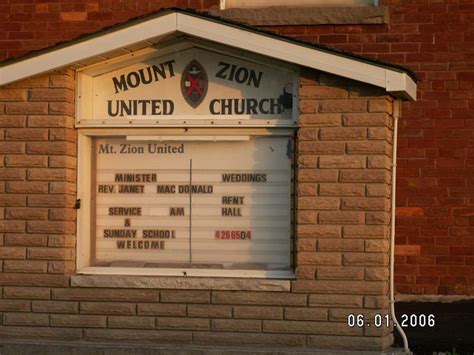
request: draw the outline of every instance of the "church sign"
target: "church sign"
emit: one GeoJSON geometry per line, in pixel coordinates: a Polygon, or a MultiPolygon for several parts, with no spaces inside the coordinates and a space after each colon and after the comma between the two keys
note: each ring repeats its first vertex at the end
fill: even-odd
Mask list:
{"type": "Polygon", "coordinates": [[[79,267],[82,272],[124,272],[180,275],[181,270],[193,269],[217,276],[229,276],[244,270],[254,276],[291,276],[293,225],[292,214],[294,198],[292,192],[294,130],[297,124],[298,108],[298,72],[294,67],[229,50],[201,48],[185,40],[158,50],[148,48],[144,52],[85,68],[78,73],[79,89],[77,99],[76,125],[82,128],[97,127],[93,130],[84,129],[79,136],[80,151],[84,152],[80,175],[85,189],[83,210],[87,210],[83,243],[79,247],[79,267]]]}
{"type": "Polygon", "coordinates": [[[119,126],[142,125],[149,126],[159,123],[167,125],[210,125],[295,126],[297,114],[297,76],[295,71],[281,67],[277,67],[236,56],[232,56],[195,47],[192,47],[165,55],[130,59],[127,66],[115,69],[113,65],[82,72],[80,78],[83,87],[87,88],[78,99],[77,126],[102,125],[119,126]]]}
{"type": "Polygon", "coordinates": [[[4,220],[0,221],[2,284],[12,289],[35,285],[33,292],[23,291],[21,305],[4,312],[0,338],[24,344],[24,338],[70,341],[80,347],[87,343],[113,342],[158,344],[160,348],[169,342],[200,346],[250,344],[256,347],[277,347],[307,350],[322,348],[385,351],[391,346],[393,322],[380,329],[373,315],[389,318],[393,282],[396,138],[402,98],[416,98],[416,84],[410,73],[402,68],[261,31],[197,11],[165,9],[72,41],[0,63],[0,122],[5,121],[3,185],[4,220]],[[45,291],[52,305],[36,306],[37,290],[45,291]],[[353,327],[354,314],[365,318],[367,327],[353,327]]]}

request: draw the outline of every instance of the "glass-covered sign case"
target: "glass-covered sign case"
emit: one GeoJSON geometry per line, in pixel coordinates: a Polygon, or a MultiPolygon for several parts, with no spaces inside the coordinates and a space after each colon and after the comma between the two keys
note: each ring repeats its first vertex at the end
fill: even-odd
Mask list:
{"type": "Polygon", "coordinates": [[[94,138],[92,145],[92,215],[91,266],[120,267],[247,269],[258,270],[286,270],[290,269],[291,201],[291,137],[230,136],[222,141],[204,140],[156,140],[145,138],[135,141],[133,137],[120,137],[94,138]]]}

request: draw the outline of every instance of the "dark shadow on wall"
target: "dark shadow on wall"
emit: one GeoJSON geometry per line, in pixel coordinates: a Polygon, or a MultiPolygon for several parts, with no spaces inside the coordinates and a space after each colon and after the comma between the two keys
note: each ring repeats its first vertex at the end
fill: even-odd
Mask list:
{"type": "MultiPolygon", "coordinates": [[[[474,354],[474,300],[448,303],[430,302],[396,302],[396,315],[399,322],[401,321],[403,314],[409,316],[414,314],[418,315],[423,314],[427,315],[432,314],[435,316],[435,323],[434,327],[407,327],[403,328],[407,336],[409,342],[410,350],[416,354],[431,354],[439,352],[452,355],[461,354],[474,354]]],[[[394,345],[397,347],[402,347],[403,342],[398,332],[394,330],[395,341],[394,345]]]]}

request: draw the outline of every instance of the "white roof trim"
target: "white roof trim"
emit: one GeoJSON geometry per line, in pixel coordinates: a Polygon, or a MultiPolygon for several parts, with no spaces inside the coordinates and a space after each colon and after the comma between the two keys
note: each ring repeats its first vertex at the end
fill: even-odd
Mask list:
{"type": "Polygon", "coordinates": [[[62,67],[68,66],[85,59],[89,58],[126,47],[138,42],[149,40],[158,36],[166,35],[177,31],[177,14],[171,13],[134,25],[87,40],[37,56],[13,63],[4,67],[0,68],[0,85],[2,85],[62,67]]]}
{"type": "Polygon", "coordinates": [[[321,50],[290,42],[255,32],[184,13],[175,12],[160,16],[111,32],[36,56],[15,62],[0,68],[0,85],[2,85],[73,64],[89,58],[99,56],[109,52],[122,49],[139,42],[152,41],[157,37],[164,36],[177,32],[234,47],[303,66],[374,85],[383,88],[388,92],[406,99],[416,100],[416,82],[405,73],[321,50]]]}

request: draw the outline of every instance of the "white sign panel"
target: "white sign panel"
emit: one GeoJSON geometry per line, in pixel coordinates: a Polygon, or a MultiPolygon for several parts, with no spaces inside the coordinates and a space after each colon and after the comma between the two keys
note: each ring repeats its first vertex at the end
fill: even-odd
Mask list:
{"type": "Polygon", "coordinates": [[[153,125],[169,122],[179,125],[195,124],[205,119],[208,125],[230,123],[244,125],[249,124],[294,126],[296,119],[296,99],[297,82],[296,73],[282,67],[275,67],[195,47],[191,47],[171,54],[149,58],[115,69],[89,77],[83,74],[80,88],[78,125],[98,124],[105,125],[131,125],[144,124],[153,125]]]}
{"type": "Polygon", "coordinates": [[[288,269],[290,265],[291,158],[291,142],[289,137],[258,137],[243,141],[227,142],[191,141],[158,142],[152,141],[138,142],[121,138],[97,138],[94,143],[95,157],[95,240],[93,244],[93,259],[96,265],[122,266],[132,264],[147,267],[197,267],[202,266],[226,269],[288,269]]]}

